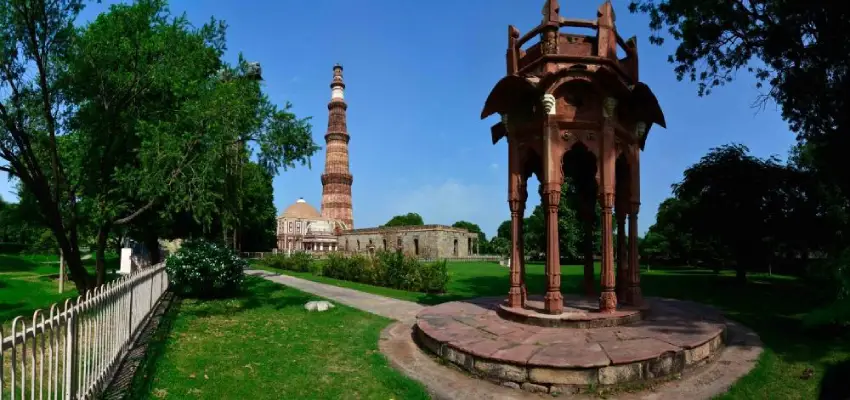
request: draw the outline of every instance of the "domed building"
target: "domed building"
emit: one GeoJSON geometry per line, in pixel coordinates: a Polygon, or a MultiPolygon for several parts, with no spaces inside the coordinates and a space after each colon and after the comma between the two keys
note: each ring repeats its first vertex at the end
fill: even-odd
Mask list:
{"type": "Polygon", "coordinates": [[[337,232],[346,229],[345,224],[339,221],[323,217],[317,209],[307,203],[304,199],[300,198],[286,209],[277,219],[277,227],[278,249],[285,252],[302,251],[319,252],[336,251],[338,247],[337,232]]]}

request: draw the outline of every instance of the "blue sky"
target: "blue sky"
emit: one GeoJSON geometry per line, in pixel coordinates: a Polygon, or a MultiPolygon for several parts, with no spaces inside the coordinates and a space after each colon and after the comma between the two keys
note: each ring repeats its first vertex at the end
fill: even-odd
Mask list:
{"type": "MultiPolygon", "coordinates": [[[[512,23],[524,33],[540,23],[543,0],[479,0],[418,2],[391,0],[268,0],[171,1],[171,9],[176,13],[186,12],[191,21],[199,25],[214,17],[228,22],[228,60],[235,60],[238,53],[262,64],[266,91],[276,103],[291,102],[298,116],[312,116],[314,140],[323,146],[333,64],[339,62],[344,66],[351,158],[355,226],[360,228],[381,225],[398,213],[419,212],[427,223],[448,224],[464,219],[479,224],[490,237],[500,223],[509,217],[507,201],[507,148],[504,141],[492,146],[488,129],[496,120],[479,121],[480,110],[492,86],[504,75],[507,26],[512,23]]],[[[628,0],[614,0],[617,28],[623,37],[639,37],[641,79],[653,89],[666,115],[668,129],[653,128],[642,156],[640,232],[652,225],[658,204],[670,195],[670,185],[679,181],[685,168],[699,160],[710,148],[732,142],[745,143],[757,157],[778,154],[784,159],[794,139],[773,103],[761,111],[750,107],[759,93],[751,76],[742,71],[735,82],[704,98],[698,98],[694,84],[676,81],[672,66],[665,61],[675,47],[671,40],[661,48],[649,44],[648,17],[628,14],[628,0]]],[[[280,212],[300,197],[319,208],[321,196],[320,176],[324,164],[324,151],[313,156],[311,169],[304,167],[282,172],[274,181],[275,204],[280,212]]],[[[561,1],[561,12],[565,17],[592,19],[601,1],[561,1]]],[[[88,20],[114,2],[91,3],[81,17],[88,20]]],[[[7,201],[16,199],[8,183],[2,180],[0,193],[7,201]]],[[[537,196],[530,195],[528,210],[540,202],[537,196]]]]}

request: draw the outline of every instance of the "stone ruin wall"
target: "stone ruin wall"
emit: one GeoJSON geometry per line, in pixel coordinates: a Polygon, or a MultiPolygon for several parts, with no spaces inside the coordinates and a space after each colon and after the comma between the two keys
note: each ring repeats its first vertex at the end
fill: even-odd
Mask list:
{"type": "Polygon", "coordinates": [[[466,257],[473,255],[478,234],[471,233],[464,229],[435,225],[417,227],[364,228],[345,232],[337,238],[339,247],[342,251],[355,252],[367,252],[371,243],[375,251],[387,250],[396,251],[400,242],[402,252],[424,258],[466,257]],[[457,255],[454,254],[454,240],[458,240],[457,255]],[[416,254],[416,240],[420,251],[416,254]],[[360,247],[358,251],[358,240],[360,247]],[[472,245],[470,249],[470,240],[472,245]]]}

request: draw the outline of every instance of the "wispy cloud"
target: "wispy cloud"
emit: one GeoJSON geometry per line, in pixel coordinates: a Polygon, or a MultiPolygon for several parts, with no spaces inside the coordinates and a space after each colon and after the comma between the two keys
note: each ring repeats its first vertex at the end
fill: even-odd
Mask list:
{"type": "Polygon", "coordinates": [[[500,167],[499,166],[497,163],[492,163],[490,166],[491,169],[496,170],[500,167]]]}

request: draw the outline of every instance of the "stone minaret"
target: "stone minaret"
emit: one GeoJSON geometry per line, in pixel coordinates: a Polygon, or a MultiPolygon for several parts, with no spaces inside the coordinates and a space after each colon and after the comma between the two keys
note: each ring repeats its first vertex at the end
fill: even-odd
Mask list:
{"type": "Polygon", "coordinates": [[[344,99],[344,92],[345,86],[342,75],[343,68],[338,64],[333,67],[333,79],[330,85],[332,92],[331,100],[328,105],[329,112],[327,132],[325,136],[326,144],[326,153],[325,170],[321,177],[323,188],[321,211],[323,217],[341,221],[345,224],[347,229],[353,229],[353,214],[351,190],[353,179],[349,169],[349,154],[348,145],[350,137],[347,131],[346,118],[347,105],[344,99]]]}

